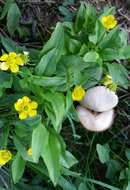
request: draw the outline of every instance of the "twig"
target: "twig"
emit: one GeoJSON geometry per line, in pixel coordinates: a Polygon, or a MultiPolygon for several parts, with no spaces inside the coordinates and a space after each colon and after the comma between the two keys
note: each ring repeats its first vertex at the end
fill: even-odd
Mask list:
{"type": "Polygon", "coordinates": [[[125,14],[122,13],[120,8],[119,10],[118,8],[118,13],[125,18],[130,22],[130,18],[125,14]]]}

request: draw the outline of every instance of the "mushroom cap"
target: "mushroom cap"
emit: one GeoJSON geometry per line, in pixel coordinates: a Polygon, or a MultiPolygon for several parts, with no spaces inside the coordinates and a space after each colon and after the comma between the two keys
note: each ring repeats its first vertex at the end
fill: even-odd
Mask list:
{"type": "Polygon", "coordinates": [[[112,124],[114,120],[114,110],[112,109],[108,111],[96,114],[91,112],[91,111],[87,109],[80,106],[77,107],[77,112],[79,119],[81,123],[87,130],[96,132],[100,132],[105,130],[111,127],[112,124]]]}
{"type": "Polygon", "coordinates": [[[109,90],[109,89],[104,86],[99,86],[95,87],[88,89],[83,100],[79,103],[82,105],[87,108],[89,108],[89,109],[94,111],[99,112],[107,111],[114,108],[118,103],[118,97],[115,93],[115,92],[109,90]]]}

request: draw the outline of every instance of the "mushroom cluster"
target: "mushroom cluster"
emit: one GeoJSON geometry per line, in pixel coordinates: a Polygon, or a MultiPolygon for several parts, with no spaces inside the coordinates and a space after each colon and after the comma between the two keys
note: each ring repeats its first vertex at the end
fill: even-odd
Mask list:
{"type": "Polygon", "coordinates": [[[112,125],[114,118],[114,108],[118,103],[118,97],[115,93],[104,86],[98,86],[88,89],[83,99],[80,103],[80,106],[77,107],[77,112],[79,119],[82,124],[87,130],[94,131],[98,132],[103,131],[107,129],[112,125]]]}

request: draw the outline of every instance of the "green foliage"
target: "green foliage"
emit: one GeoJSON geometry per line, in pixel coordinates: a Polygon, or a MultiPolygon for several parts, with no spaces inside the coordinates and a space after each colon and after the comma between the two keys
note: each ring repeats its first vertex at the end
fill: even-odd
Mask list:
{"type": "MultiPolygon", "coordinates": [[[[49,184],[46,189],[46,183],[44,189],[48,190],[54,188],[53,185],[58,189],[69,190],[82,190],[86,189],[91,190],[96,188],[94,184],[99,185],[104,188],[114,190],[119,190],[115,184],[109,185],[97,180],[89,179],[88,174],[93,178],[98,176],[90,174],[90,167],[96,157],[96,148],[99,159],[102,164],[106,165],[106,176],[110,181],[120,172],[120,179],[118,187],[122,186],[122,180],[124,185],[123,190],[129,189],[129,166],[121,164],[122,158],[116,159],[116,155],[111,152],[111,147],[101,142],[103,138],[93,147],[94,138],[89,138],[90,134],[86,134],[89,141],[84,145],[90,144],[90,150],[86,157],[87,148],[82,155],[78,154],[81,145],[82,135],[77,135],[75,131],[80,131],[78,120],[75,109],[76,105],[72,99],[72,88],[77,85],[81,85],[86,89],[101,84],[102,77],[106,74],[111,75],[114,82],[118,85],[121,90],[123,88],[128,89],[129,83],[128,71],[120,61],[130,59],[130,47],[127,41],[128,36],[125,31],[121,30],[118,26],[110,31],[106,31],[101,22],[102,15],[114,14],[114,8],[107,8],[98,15],[94,8],[82,2],[74,21],[64,22],[62,23],[58,22],[50,38],[45,44],[41,50],[31,49],[21,46],[4,36],[0,35],[1,50],[3,54],[7,52],[13,52],[20,53],[28,50],[30,59],[28,63],[16,74],[0,70],[0,149],[10,149],[14,155],[11,166],[12,170],[12,181],[17,185],[12,184],[14,189],[40,189],[39,185],[43,180],[49,184]],[[27,96],[38,103],[37,116],[28,118],[21,121],[14,107],[15,102],[24,96],[27,96]],[[84,162],[83,159],[86,159],[86,168],[76,168],[78,162],[74,155],[67,150],[72,150],[70,141],[71,137],[69,127],[70,123],[72,127],[76,153],[75,154],[78,158],[79,162],[84,162]],[[25,183],[24,178],[22,178],[25,166],[32,171],[32,176],[38,174],[38,180],[32,180],[29,184],[25,183]],[[32,156],[27,154],[27,149],[32,147],[32,156]],[[67,141],[64,137],[63,132],[67,127],[67,141]],[[85,177],[79,175],[81,170],[85,171],[85,177]],[[73,172],[71,169],[73,166],[73,172]]],[[[4,19],[7,14],[7,26],[9,34],[12,36],[19,25],[21,14],[18,7],[14,1],[7,1],[3,9],[0,19],[4,19]]],[[[130,160],[129,150],[127,148],[125,153],[128,160],[130,160]]],[[[67,16],[68,12],[63,7],[59,9],[67,16]]],[[[63,5],[68,7],[68,4],[63,5]]]]}

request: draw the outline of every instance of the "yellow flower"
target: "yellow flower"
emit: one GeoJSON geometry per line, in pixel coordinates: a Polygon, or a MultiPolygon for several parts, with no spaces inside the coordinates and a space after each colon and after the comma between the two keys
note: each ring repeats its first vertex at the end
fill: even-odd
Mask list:
{"type": "Polygon", "coordinates": [[[10,52],[9,54],[5,54],[0,57],[0,69],[4,71],[10,70],[12,73],[17,73],[19,70],[19,66],[22,66],[27,63],[29,59],[28,60],[28,55],[24,54],[26,53],[21,54],[17,54],[14,52],[10,52]]]}
{"type": "Polygon", "coordinates": [[[102,84],[105,86],[109,85],[113,83],[112,78],[110,75],[105,75],[103,79],[102,80],[102,84]]]}
{"type": "Polygon", "coordinates": [[[72,99],[75,101],[80,101],[84,98],[85,94],[85,90],[80,86],[75,86],[75,87],[72,93],[72,99]]]}
{"type": "Polygon", "coordinates": [[[15,109],[19,114],[19,119],[23,120],[29,117],[33,117],[37,115],[37,110],[36,110],[38,106],[37,102],[33,101],[31,101],[31,99],[29,97],[25,96],[22,98],[18,99],[16,103],[14,105],[15,109]]]}
{"type": "Polygon", "coordinates": [[[117,84],[112,81],[112,77],[110,75],[106,75],[106,77],[105,75],[101,82],[102,84],[112,91],[114,91],[114,93],[117,89],[117,84]]]}
{"type": "Polygon", "coordinates": [[[117,25],[117,21],[115,17],[113,15],[109,15],[107,16],[103,16],[101,19],[102,25],[108,30],[109,30],[113,28],[117,25]]]}
{"type": "Polygon", "coordinates": [[[30,148],[27,150],[27,154],[30,156],[32,156],[32,148],[30,148]]]}
{"type": "Polygon", "coordinates": [[[4,165],[12,159],[12,153],[8,150],[0,150],[0,166],[3,166],[4,165]]]}

